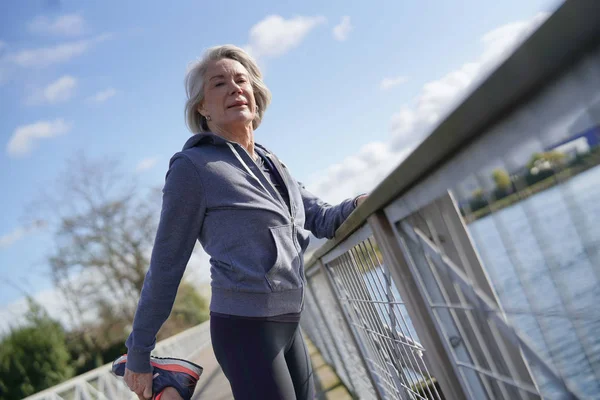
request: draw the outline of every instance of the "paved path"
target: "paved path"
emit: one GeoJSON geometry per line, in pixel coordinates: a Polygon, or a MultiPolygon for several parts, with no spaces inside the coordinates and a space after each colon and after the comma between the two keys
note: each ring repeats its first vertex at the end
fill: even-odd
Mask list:
{"type": "Polygon", "coordinates": [[[196,388],[195,393],[191,400],[233,400],[233,396],[228,382],[216,360],[212,347],[209,344],[200,354],[196,361],[200,365],[205,368],[196,388]]]}

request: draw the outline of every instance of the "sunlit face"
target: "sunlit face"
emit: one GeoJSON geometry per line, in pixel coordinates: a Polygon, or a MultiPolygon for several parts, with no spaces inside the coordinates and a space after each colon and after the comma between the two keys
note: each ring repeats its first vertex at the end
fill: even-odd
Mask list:
{"type": "Polygon", "coordinates": [[[223,59],[209,63],[205,76],[204,99],[197,109],[204,116],[210,116],[209,125],[228,130],[234,129],[236,126],[252,124],[256,109],[254,95],[248,72],[242,64],[232,59],[223,59]]]}

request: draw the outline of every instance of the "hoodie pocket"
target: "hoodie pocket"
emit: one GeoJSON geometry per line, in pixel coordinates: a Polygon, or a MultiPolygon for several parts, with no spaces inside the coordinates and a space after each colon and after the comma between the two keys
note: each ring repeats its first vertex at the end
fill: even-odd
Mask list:
{"type": "Polygon", "coordinates": [[[272,291],[282,291],[292,289],[297,289],[302,286],[300,272],[301,260],[293,236],[293,224],[279,226],[269,228],[275,244],[277,255],[275,263],[271,269],[266,274],[266,278],[272,291]]]}

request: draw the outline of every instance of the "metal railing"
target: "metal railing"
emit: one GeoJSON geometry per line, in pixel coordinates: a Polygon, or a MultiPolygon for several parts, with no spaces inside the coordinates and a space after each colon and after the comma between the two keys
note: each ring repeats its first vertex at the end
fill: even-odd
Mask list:
{"type": "Polygon", "coordinates": [[[404,162],[384,180],[339,229],[336,236],[306,260],[307,292],[303,329],[357,399],[572,399],[597,398],[600,392],[600,274],[600,128],[600,3],[582,0],[566,2],[459,106],[458,106],[404,162]]]}
{"type": "MultiPolygon", "coordinates": [[[[26,400],[92,400],[137,399],[137,395],[130,391],[121,378],[116,377],[111,371],[111,364],[107,364],[48,389],[26,398],[26,400]]],[[[194,360],[203,349],[210,345],[210,336],[209,325],[208,321],[157,343],[153,355],[160,357],[176,357],[194,360]]]]}

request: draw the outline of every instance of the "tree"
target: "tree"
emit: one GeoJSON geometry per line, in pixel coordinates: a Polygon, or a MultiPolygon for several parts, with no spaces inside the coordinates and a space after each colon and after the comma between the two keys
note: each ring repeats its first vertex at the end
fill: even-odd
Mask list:
{"type": "Polygon", "coordinates": [[[477,199],[483,199],[484,197],[484,193],[483,189],[479,188],[473,190],[472,194],[472,198],[477,199]]]}
{"type": "Polygon", "coordinates": [[[469,202],[469,207],[472,213],[478,210],[487,206],[488,204],[487,200],[486,200],[484,191],[480,188],[476,189],[472,192],[471,200],[470,198],[469,202]]]}
{"type": "Polygon", "coordinates": [[[497,188],[505,190],[509,190],[512,184],[511,179],[509,175],[505,170],[498,168],[492,172],[492,176],[497,188]]]}
{"type": "Polygon", "coordinates": [[[494,192],[495,198],[499,199],[507,196],[510,191],[512,186],[512,182],[510,176],[504,169],[498,168],[493,170],[492,177],[494,181],[496,186],[496,190],[494,192]]]}
{"type": "Polygon", "coordinates": [[[200,295],[194,286],[186,282],[182,282],[179,288],[170,317],[160,330],[158,336],[158,340],[166,338],[187,328],[195,326],[209,319],[208,303],[206,299],[200,295]]]}
{"type": "Polygon", "coordinates": [[[565,154],[561,152],[557,151],[551,151],[547,152],[537,153],[532,154],[531,158],[526,167],[531,171],[535,168],[539,171],[539,170],[550,169],[556,169],[560,167],[564,162],[565,158],[565,154]]]}
{"type": "Polygon", "coordinates": [[[70,365],[70,359],[65,340],[65,332],[60,324],[50,318],[42,307],[29,299],[29,311],[26,317],[26,324],[18,328],[13,328],[9,334],[0,341],[0,398],[8,400],[20,399],[57,384],[73,376],[73,370],[70,365]]]}
{"type": "Polygon", "coordinates": [[[532,185],[536,183],[544,180],[552,176],[564,165],[565,159],[565,154],[557,151],[549,151],[551,152],[534,153],[527,165],[528,172],[524,178],[528,185],[532,185]]]}
{"type": "Polygon", "coordinates": [[[115,161],[93,162],[81,157],[69,162],[68,167],[59,183],[59,192],[53,196],[45,196],[52,199],[55,211],[60,213],[55,224],[55,250],[49,259],[55,284],[61,289],[72,305],[76,325],[85,314],[87,310],[111,299],[112,311],[125,319],[132,319],[148,265],[158,216],[157,198],[142,198],[134,181],[120,173],[115,161]]]}
{"type": "MultiPolygon", "coordinates": [[[[73,328],[71,351],[79,356],[76,364],[79,371],[95,367],[109,361],[105,358],[123,349],[122,345],[131,326],[146,273],[148,268],[159,216],[160,191],[155,189],[144,194],[133,177],[123,173],[118,162],[114,160],[89,160],[84,156],[79,156],[67,162],[67,167],[56,184],[52,185],[55,191],[43,194],[44,218],[53,229],[55,246],[49,257],[53,281],[67,300],[73,328]]],[[[198,300],[186,285],[182,283],[180,297],[186,299],[174,315],[183,313],[185,307],[200,307],[186,312],[197,317],[166,322],[168,332],[175,333],[200,322],[199,313],[207,312],[206,304],[198,300]]]]}

